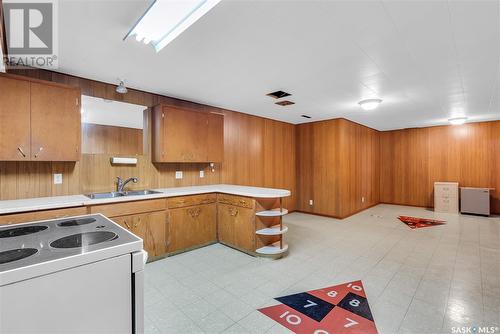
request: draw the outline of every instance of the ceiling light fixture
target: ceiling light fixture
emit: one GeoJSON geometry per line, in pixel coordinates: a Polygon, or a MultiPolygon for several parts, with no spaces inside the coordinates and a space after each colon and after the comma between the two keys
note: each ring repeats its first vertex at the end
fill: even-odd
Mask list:
{"type": "Polygon", "coordinates": [[[121,94],[125,94],[129,91],[128,90],[125,86],[124,84],[124,80],[120,80],[119,78],[119,84],[116,88],[116,92],[121,94]]]}
{"type": "Polygon", "coordinates": [[[222,0],[155,0],[151,5],[135,24],[123,39],[124,40],[130,36],[135,36],[137,41],[153,45],[157,53],[209,11],[218,4],[222,0]]]}
{"type": "Polygon", "coordinates": [[[382,101],[382,99],[379,99],[375,98],[377,99],[366,99],[359,102],[358,103],[364,111],[365,110],[373,110],[377,108],[378,106],[382,101]]]}
{"type": "Polygon", "coordinates": [[[455,125],[460,125],[464,124],[467,120],[467,117],[455,117],[453,118],[449,118],[448,120],[450,124],[455,125]]]}

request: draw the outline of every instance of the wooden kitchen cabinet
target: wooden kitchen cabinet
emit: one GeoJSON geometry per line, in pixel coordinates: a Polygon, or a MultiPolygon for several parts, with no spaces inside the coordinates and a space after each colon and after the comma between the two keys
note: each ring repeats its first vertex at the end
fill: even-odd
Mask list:
{"type": "Polygon", "coordinates": [[[168,228],[167,211],[158,211],[156,212],[152,212],[132,215],[115,217],[111,218],[115,222],[130,231],[134,234],[143,239],[143,246],[151,258],[160,255],[165,254],[167,250],[168,228]]]}
{"type": "Polygon", "coordinates": [[[216,229],[217,221],[217,208],[215,203],[210,204],[198,205],[193,206],[177,208],[169,210],[170,220],[170,236],[168,252],[176,252],[211,243],[217,241],[217,234],[216,229]]]}
{"type": "Polygon", "coordinates": [[[78,161],[80,156],[80,131],[81,124],[80,101],[80,92],[79,88],[6,74],[0,74],[0,160],[7,161],[78,161]]]}
{"type": "Polygon", "coordinates": [[[222,162],[224,155],[224,117],[222,114],[208,113],[208,127],[207,146],[208,162],[222,162]]]}
{"type": "Polygon", "coordinates": [[[41,161],[78,161],[80,156],[81,128],[80,95],[80,90],[72,87],[65,87],[36,83],[31,83],[31,150],[32,160],[41,161]]]}
{"type": "Polygon", "coordinates": [[[246,208],[233,205],[223,204],[218,203],[218,214],[217,218],[218,224],[218,237],[219,241],[228,245],[251,252],[255,252],[255,214],[253,209],[246,208]]]}
{"type": "Polygon", "coordinates": [[[223,116],[195,110],[186,109],[163,105],[154,106],[152,113],[153,127],[153,162],[221,162],[223,151],[223,116]]]}
{"type": "Polygon", "coordinates": [[[0,160],[6,161],[10,160],[13,161],[30,160],[31,155],[30,132],[30,83],[27,81],[15,79],[3,76],[0,76],[0,160]]]}

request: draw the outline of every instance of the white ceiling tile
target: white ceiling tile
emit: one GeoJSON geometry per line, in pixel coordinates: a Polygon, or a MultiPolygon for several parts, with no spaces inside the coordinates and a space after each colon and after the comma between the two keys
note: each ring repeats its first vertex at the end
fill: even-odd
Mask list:
{"type": "Polygon", "coordinates": [[[498,1],[223,1],[159,53],[133,40],[122,41],[123,37],[148,6],[148,1],[105,1],[61,0],[60,5],[60,71],[102,81],[115,83],[118,77],[124,78],[130,87],[293,123],[308,122],[300,114],[312,115],[312,120],[345,117],[377,129],[385,129],[441,124],[456,110],[460,109],[474,120],[500,118],[498,92],[493,86],[498,78],[499,53],[498,1]],[[278,107],[265,93],[283,88],[293,94],[289,99],[297,103],[287,108],[278,107]],[[361,99],[376,96],[384,100],[378,109],[369,113],[361,111],[357,103],[361,99]]]}

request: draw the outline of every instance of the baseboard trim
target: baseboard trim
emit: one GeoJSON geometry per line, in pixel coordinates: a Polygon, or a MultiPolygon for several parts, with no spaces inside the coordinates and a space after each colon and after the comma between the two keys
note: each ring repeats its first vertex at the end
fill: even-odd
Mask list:
{"type": "Polygon", "coordinates": [[[295,212],[299,212],[301,213],[308,214],[325,217],[338,219],[342,220],[358,213],[380,204],[381,203],[375,203],[365,208],[360,209],[346,215],[342,216],[337,216],[319,213],[316,213],[299,210],[295,210],[295,212]]]}

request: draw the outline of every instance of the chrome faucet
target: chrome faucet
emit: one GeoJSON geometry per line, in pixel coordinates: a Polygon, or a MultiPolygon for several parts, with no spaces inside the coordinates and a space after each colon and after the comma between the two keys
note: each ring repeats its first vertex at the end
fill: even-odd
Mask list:
{"type": "Polygon", "coordinates": [[[132,177],[133,178],[129,178],[124,181],[123,181],[121,177],[117,177],[117,186],[116,190],[118,193],[122,193],[124,191],[124,187],[130,182],[136,183],[138,182],[138,178],[132,177]]]}

